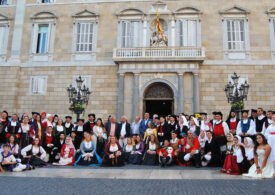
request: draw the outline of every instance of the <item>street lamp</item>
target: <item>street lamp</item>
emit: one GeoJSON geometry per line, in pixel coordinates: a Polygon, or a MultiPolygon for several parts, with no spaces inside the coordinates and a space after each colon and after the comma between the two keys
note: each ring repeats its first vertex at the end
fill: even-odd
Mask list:
{"type": "Polygon", "coordinates": [[[85,80],[81,78],[81,76],[80,75],[77,79],[76,77],[76,83],[77,87],[76,88],[71,85],[67,88],[68,95],[69,99],[69,103],[71,103],[71,105],[69,109],[74,112],[77,116],[77,121],[79,118],[80,114],[82,114],[85,109],[84,107],[83,109],[83,104],[89,105],[88,104],[89,98],[91,93],[88,87],[87,88],[84,84],[83,88],[82,85],[84,81],[85,80]]]}
{"type": "Polygon", "coordinates": [[[247,100],[248,91],[249,89],[249,85],[246,80],[243,84],[242,83],[238,89],[239,81],[239,77],[234,71],[234,73],[231,77],[233,81],[233,85],[230,80],[229,83],[226,85],[224,90],[229,104],[230,102],[231,104],[231,108],[235,110],[237,112],[237,116],[239,116],[239,113],[243,107],[243,101],[246,100],[247,100]]]}

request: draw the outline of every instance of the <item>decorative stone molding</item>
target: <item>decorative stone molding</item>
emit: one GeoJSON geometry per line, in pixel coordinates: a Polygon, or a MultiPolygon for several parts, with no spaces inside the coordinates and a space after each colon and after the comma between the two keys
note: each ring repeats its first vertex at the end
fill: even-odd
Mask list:
{"type": "Polygon", "coordinates": [[[3,13],[0,13],[0,22],[4,21],[5,22],[12,20],[12,18],[7,15],[3,13]]]}
{"type": "Polygon", "coordinates": [[[224,9],[220,11],[219,12],[220,15],[229,16],[227,15],[235,16],[237,15],[238,17],[243,16],[247,16],[250,12],[250,11],[246,9],[236,5],[233,6],[229,8],[224,9]]]}
{"type": "Polygon", "coordinates": [[[85,9],[79,12],[74,13],[72,16],[74,19],[74,23],[76,19],[77,20],[87,20],[91,21],[90,20],[98,22],[98,20],[99,14],[98,14],[95,12],[93,12],[87,9],[85,9]]]}

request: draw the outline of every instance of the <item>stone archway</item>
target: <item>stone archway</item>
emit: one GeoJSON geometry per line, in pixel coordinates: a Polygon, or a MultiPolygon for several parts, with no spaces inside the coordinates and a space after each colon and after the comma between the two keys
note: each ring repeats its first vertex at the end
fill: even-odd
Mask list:
{"type": "Polygon", "coordinates": [[[162,115],[166,115],[170,114],[174,112],[174,93],[170,86],[162,82],[157,82],[150,84],[145,90],[143,96],[143,110],[144,114],[146,112],[150,113],[150,117],[154,114],[162,115]]]}

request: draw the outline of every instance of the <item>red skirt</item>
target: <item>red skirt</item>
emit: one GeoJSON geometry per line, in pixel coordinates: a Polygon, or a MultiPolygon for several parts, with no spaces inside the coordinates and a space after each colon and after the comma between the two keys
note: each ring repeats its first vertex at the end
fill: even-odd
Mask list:
{"type": "Polygon", "coordinates": [[[231,155],[227,155],[225,159],[223,167],[221,172],[224,173],[232,175],[240,175],[241,173],[241,171],[237,163],[237,161],[236,156],[231,155]]]}

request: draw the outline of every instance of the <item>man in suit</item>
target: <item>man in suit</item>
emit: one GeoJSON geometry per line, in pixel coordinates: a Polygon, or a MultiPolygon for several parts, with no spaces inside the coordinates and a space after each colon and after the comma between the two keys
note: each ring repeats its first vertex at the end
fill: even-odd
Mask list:
{"type": "Polygon", "coordinates": [[[109,119],[111,120],[106,124],[106,128],[105,126],[108,136],[108,137],[111,136],[116,136],[118,131],[118,129],[119,123],[118,125],[117,120],[115,116],[113,116],[109,119]]]}
{"type": "Polygon", "coordinates": [[[122,116],[121,121],[121,122],[118,127],[118,131],[116,133],[116,137],[118,138],[120,146],[123,148],[127,143],[127,138],[130,137],[131,128],[129,122],[128,124],[126,116],[122,116]]]}
{"type": "Polygon", "coordinates": [[[149,113],[145,113],[144,115],[144,119],[140,122],[140,129],[139,127],[140,131],[140,134],[143,139],[143,137],[145,132],[148,127],[149,122],[152,122],[152,119],[148,118],[150,117],[149,113]]]}

